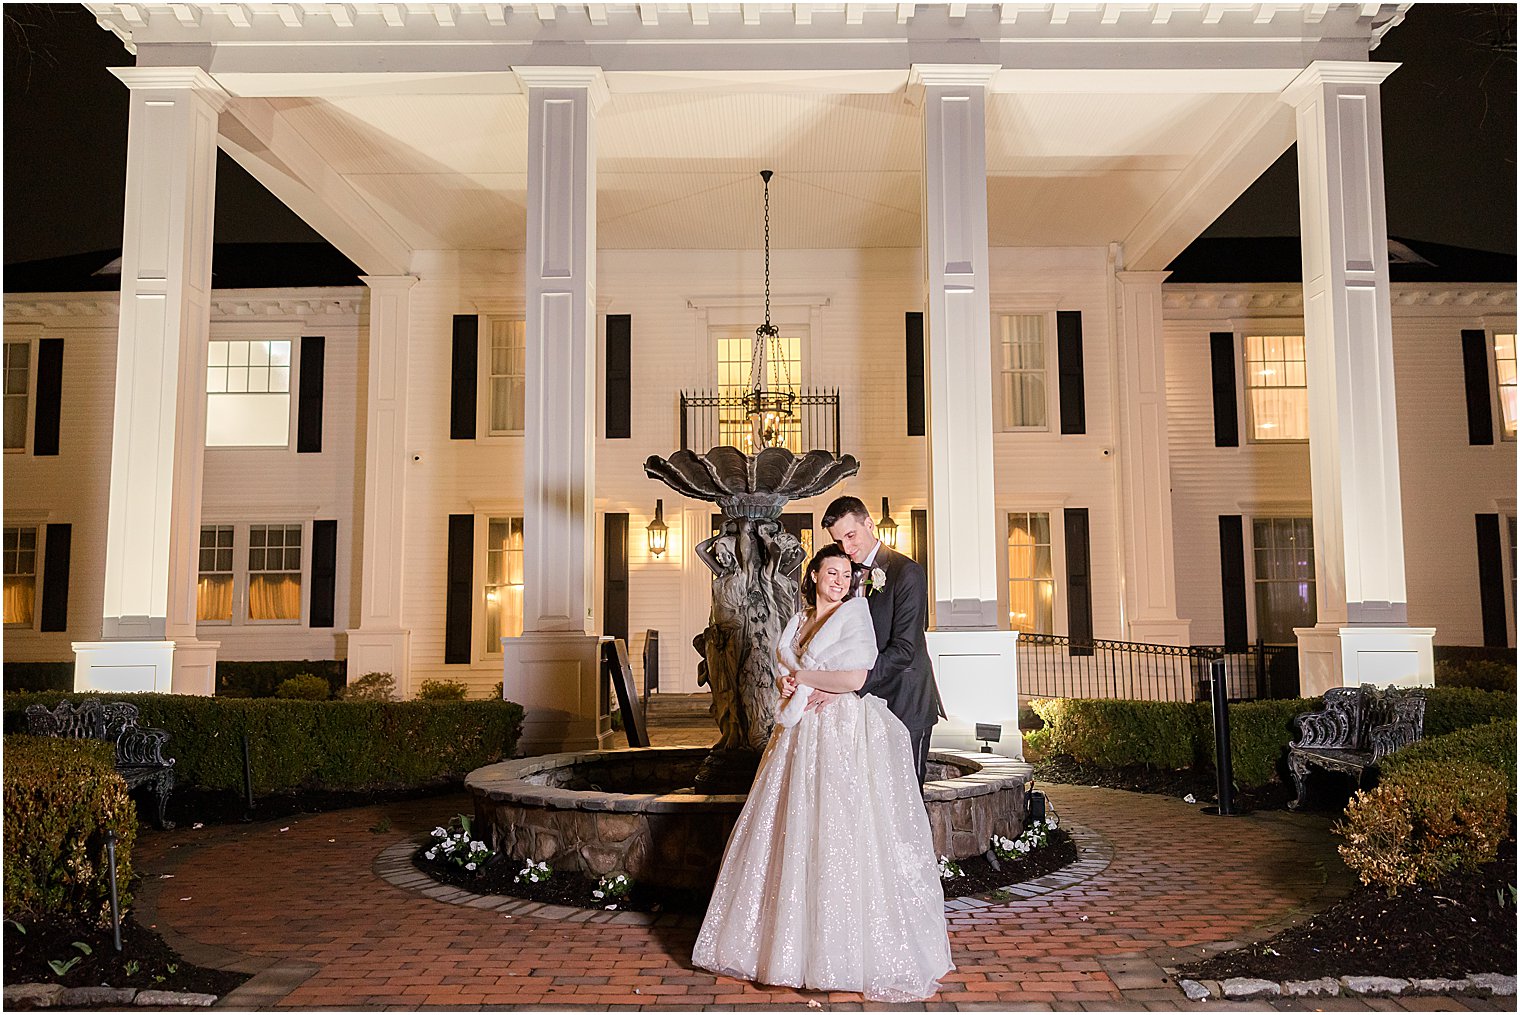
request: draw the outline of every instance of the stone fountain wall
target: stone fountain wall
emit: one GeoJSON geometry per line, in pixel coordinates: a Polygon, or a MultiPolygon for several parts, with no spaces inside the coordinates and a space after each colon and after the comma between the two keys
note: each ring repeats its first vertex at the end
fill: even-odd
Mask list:
{"type": "MultiPolygon", "coordinates": [[[[725,845],[744,802],[744,796],[699,794],[692,792],[616,792],[605,787],[637,784],[665,790],[687,784],[707,752],[707,748],[657,748],[560,754],[499,763],[471,772],[465,782],[474,799],[477,827],[486,831],[494,848],[514,859],[548,860],[557,871],[578,870],[593,876],[623,871],[636,881],[707,892],[715,881],[725,845]]],[[[925,799],[937,854],[958,859],[985,851],[993,834],[1015,837],[1022,828],[1034,772],[1029,765],[993,755],[933,750],[930,774],[940,776],[925,786],[925,799]]]]}

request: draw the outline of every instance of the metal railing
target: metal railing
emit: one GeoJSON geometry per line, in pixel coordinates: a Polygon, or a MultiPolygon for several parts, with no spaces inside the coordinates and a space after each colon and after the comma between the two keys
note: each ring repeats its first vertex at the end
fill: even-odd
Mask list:
{"type": "MultiPolygon", "coordinates": [[[[742,395],[682,391],[679,397],[681,449],[704,452],[713,447],[728,445],[750,453],[751,426],[742,395]]],[[[828,450],[839,455],[840,413],[840,395],[838,388],[829,390],[804,390],[799,392],[795,404],[795,415],[782,421],[780,444],[796,453],[816,449],[828,450]]]]}
{"type": "Polygon", "coordinates": [[[1226,687],[1231,701],[1297,695],[1297,646],[1256,644],[1237,649],[1220,646],[1182,646],[1102,640],[1076,641],[1064,636],[1023,633],[1017,642],[1019,697],[1090,698],[1190,701],[1207,700],[1209,663],[1217,659],[1224,661],[1226,687]]]}

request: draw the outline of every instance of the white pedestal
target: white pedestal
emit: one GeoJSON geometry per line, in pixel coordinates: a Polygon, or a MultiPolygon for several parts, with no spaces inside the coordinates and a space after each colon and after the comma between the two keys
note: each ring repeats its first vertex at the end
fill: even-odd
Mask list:
{"type": "Polygon", "coordinates": [[[600,636],[565,632],[543,632],[503,638],[503,696],[524,706],[525,716],[518,751],[525,755],[601,749],[610,746],[613,739],[609,703],[601,693],[600,666],[600,636]]]}
{"type": "Polygon", "coordinates": [[[173,687],[173,667],[175,643],[171,641],[112,641],[108,642],[76,642],[71,644],[76,656],[74,687],[75,692],[98,692],[119,693],[148,692],[169,693],[173,687]]]}
{"type": "Polygon", "coordinates": [[[1363,684],[1417,686],[1434,686],[1433,649],[1434,628],[1384,627],[1322,625],[1294,630],[1298,638],[1301,697],[1318,697],[1330,688],[1363,684]]]}
{"type": "Polygon", "coordinates": [[[1130,640],[1136,642],[1184,647],[1190,645],[1190,620],[1136,620],[1129,623],[1130,640]]]}
{"type": "Polygon", "coordinates": [[[352,683],[369,673],[389,673],[394,679],[398,695],[405,698],[409,692],[409,630],[373,630],[355,629],[348,632],[347,655],[347,683],[352,683]]]}
{"type": "Polygon", "coordinates": [[[1022,741],[1018,721],[1017,662],[1017,631],[992,630],[988,631],[927,631],[927,646],[947,717],[935,727],[930,746],[976,751],[982,746],[975,736],[976,723],[997,724],[1002,727],[1002,738],[993,742],[993,751],[1003,756],[1022,758],[1022,741]]]}
{"type": "Polygon", "coordinates": [[[172,687],[173,693],[212,696],[216,691],[216,658],[220,643],[188,639],[173,642],[173,654],[172,687]]]}

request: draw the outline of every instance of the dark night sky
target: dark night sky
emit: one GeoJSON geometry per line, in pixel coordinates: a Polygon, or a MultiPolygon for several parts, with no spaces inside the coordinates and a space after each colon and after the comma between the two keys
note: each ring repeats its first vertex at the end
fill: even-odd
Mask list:
{"type": "MultiPolygon", "coordinates": [[[[1390,33],[1373,57],[1404,64],[1382,87],[1389,232],[1396,237],[1514,253],[1516,233],[1515,6],[1421,3],[1390,33]]],[[[92,16],[79,5],[4,5],[4,259],[6,263],[114,248],[120,245],[126,149],[127,90],[106,68],[133,61],[115,36],[97,27],[92,16]]],[[[218,242],[313,242],[320,238],[223,154],[218,165],[215,235],[218,242]]],[[[1205,232],[1206,236],[1285,236],[1298,234],[1296,164],[1291,150],[1205,232]]]]}

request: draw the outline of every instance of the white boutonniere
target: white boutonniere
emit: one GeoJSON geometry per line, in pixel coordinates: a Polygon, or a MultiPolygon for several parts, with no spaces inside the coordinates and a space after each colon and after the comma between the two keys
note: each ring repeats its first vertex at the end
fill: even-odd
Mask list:
{"type": "Polygon", "coordinates": [[[868,595],[876,593],[885,587],[887,578],[884,569],[880,567],[873,567],[863,583],[867,591],[868,595]]]}

